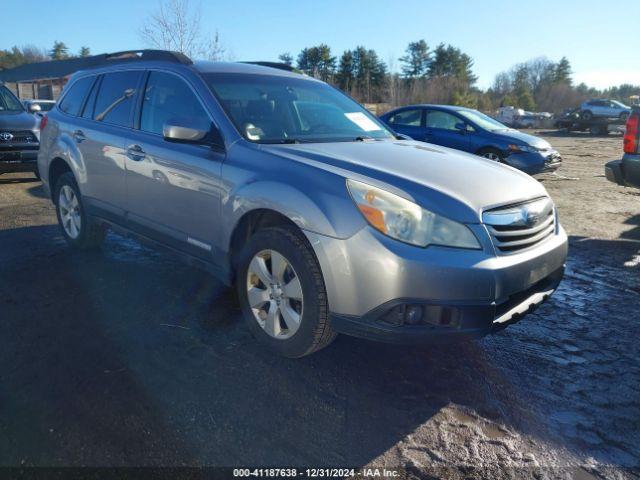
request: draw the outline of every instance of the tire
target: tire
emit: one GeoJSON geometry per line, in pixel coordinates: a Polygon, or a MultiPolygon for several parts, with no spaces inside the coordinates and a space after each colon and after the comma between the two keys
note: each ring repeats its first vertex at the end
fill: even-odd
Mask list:
{"type": "Polygon", "coordinates": [[[36,177],[37,180],[41,180],[41,177],[37,168],[33,171],[35,177],[36,177]]]}
{"type": "Polygon", "coordinates": [[[82,202],[82,198],[78,187],[74,177],[70,171],[61,175],[56,184],[54,191],[54,198],[56,209],[56,213],[63,237],[70,246],[76,249],[83,250],[89,250],[99,248],[103,242],[105,235],[105,230],[101,225],[97,225],[86,213],[82,202]],[[65,208],[65,202],[69,205],[65,208]]]}
{"type": "Polygon", "coordinates": [[[625,122],[628,120],[629,114],[628,112],[622,112],[619,116],[620,121],[625,122]]]}
{"type": "Polygon", "coordinates": [[[251,237],[241,252],[236,273],[236,287],[245,322],[253,335],[259,342],[275,353],[288,358],[299,358],[317,351],[327,346],[335,339],[336,335],[330,324],[327,296],[323,277],[317,260],[311,247],[301,233],[289,226],[261,229],[251,237]],[[286,264],[281,276],[274,275],[272,258],[276,258],[279,253],[286,264]],[[298,278],[300,289],[292,288],[298,278]],[[290,321],[297,316],[298,323],[290,321]],[[294,299],[300,294],[300,301],[294,299]],[[251,295],[254,309],[250,303],[251,295]],[[275,315],[271,316],[272,308],[275,315]]]}
{"type": "Polygon", "coordinates": [[[504,157],[503,153],[496,149],[492,148],[484,148],[478,151],[477,155],[499,163],[504,163],[504,157]]]}
{"type": "Polygon", "coordinates": [[[587,110],[581,113],[581,118],[586,121],[589,121],[593,119],[593,115],[591,111],[587,110]]]}

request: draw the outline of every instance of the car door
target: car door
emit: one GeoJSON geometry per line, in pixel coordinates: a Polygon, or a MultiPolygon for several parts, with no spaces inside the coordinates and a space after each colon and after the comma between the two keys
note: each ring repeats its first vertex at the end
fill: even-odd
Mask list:
{"type": "Polygon", "coordinates": [[[620,108],[614,103],[608,100],[607,105],[607,116],[610,117],[618,117],[618,116],[620,112],[620,108]]]}
{"type": "Polygon", "coordinates": [[[137,137],[127,145],[126,176],[128,219],[130,228],[175,248],[209,260],[219,224],[221,191],[221,169],[224,153],[207,145],[168,142],[163,135],[163,127],[170,123],[179,125],[186,121],[190,125],[196,125],[201,129],[210,131],[213,124],[212,119],[198,96],[185,79],[174,73],[159,71],[149,71],[137,117],[137,137]]]}
{"type": "Polygon", "coordinates": [[[118,223],[123,223],[126,209],[125,180],[125,145],[132,135],[132,114],[142,78],[142,70],[112,72],[105,74],[94,84],[85,104],[81,117],[77,122],[73,137],[83,155],[86,170],[85,174],[83,194],[92,213],[118,223]]]}
{"type": "Polygon", "coordinates": [[[426,141],[434,144],[465,151],[469,151],[470,142],[468,136],[470,132],[467,131],[466,123],[463,119],[452,113],[443,110],[427,109],[425,121],[426,133],[426,141]]]}
{"type": "Polygon", "coordinates": [[[395,132],[409,136],[415,140],[424,141],[425,134],[424,123],[424,109],[420,108],[412,108],[402,110],[390,116],[388,122],[391,127],[395,132]]]}
{"type": "Polygon", "coordinates": [[[604,116],[608,116],[608,113],[607,102],[601,101],[602,100],[598,100],[593,102],[592,103],[592,112],[594,116],[602,117],[604,116]]]}

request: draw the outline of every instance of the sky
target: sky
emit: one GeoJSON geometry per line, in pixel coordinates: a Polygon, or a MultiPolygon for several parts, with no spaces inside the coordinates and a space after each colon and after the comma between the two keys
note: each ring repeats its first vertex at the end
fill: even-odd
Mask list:
{"type": "MultiPolygon", "coordinates": [[[[216,31],[232,60],[276,60],[280,53],[289,52],[295,56],[304,47],[326,42],[338,58],[344,50],[361,45],[375,49],[383,60],[397,63],[409,42],[424,38],[431,48],[441,42],[450,43],[473,57],[479,87],[488,88],[496,74],[526,60],[544,56],[555,62],[565,55],[572,64],[574,81],[599,88],[626,83],[640,84],[640,31],[637,27],[640,10],[639,0],[616,0],[606,3],[601,0],[474,1],[470,0],[369,0],[240,0],[190,0],[191,8],[200,6],[203,32],[211,34],[216,31]]],[[[0,30],[0,48],[29,44],[49,49],[55,40],[64,41],[73,53],[85,44],[93,54],[144,48],[139,32],[149,14],[158,9],[159,0],[28,0],[30,15],[25,15],[24,3],[14,0],[0,0],[0,10],[3,21],[0,30]]]]}

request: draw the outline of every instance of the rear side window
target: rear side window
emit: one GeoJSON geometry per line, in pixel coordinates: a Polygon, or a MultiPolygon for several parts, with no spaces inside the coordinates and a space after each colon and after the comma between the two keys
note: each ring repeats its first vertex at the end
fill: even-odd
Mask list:
{"type": "Polygon", "coordinates": [[[211,127],[211,120],[193,92],[183,80],[174,75],[161,72],[151,72],[148,79],[144,94],[140,123],[140,130],[162,135],[165,124],[174,122],[178,124],[192,125],[197,128],[208,131],[211,127]]]}
{"type": "Polygon", "coordinates": [[[96,98],[93,118],[94,120],[116,125],[128,127],[131,126],[131,113],[133,108],[137,90],[142,71],[124,71],[105,74],[103,78],[96,98]]]}
{"type": "Polygon", "coordinates": [[[391,117],[390,122],[391,124],[398,125],[411,126],[418,127],[421,125],[422,115],[422,109],[410,109],[412,110],[407,110],[397,113],[391,117]]]}
{"type": "Polygon", "coordinates": [[[92,87],[87,100],[85,103],[84,109],[82,113],[82,117],[88,119],[92,119],[94,111],[97,94],[100,84],[100,77],[94,83],[92,87]]]}
{"type": "Polygon", "coordinates": [[[78,80],[71,85],[69,90],[62,100],[59,106],[60,110],[66,113],[74,116],[78,115],[82,106],[84,100],[92,84],[95,77],[89,76],[90,77],[85,77],[78,80]]]}

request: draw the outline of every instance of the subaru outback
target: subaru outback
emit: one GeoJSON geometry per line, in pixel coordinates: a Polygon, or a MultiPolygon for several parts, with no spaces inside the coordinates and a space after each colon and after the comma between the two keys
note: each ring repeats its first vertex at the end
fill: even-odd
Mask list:
{"type": "Polygon", "coordinates": [[[55,206],[62,234],[70,246],[84,249],[99,246],[110,227],[169,249],[207,268],[228,285],[235,284],[245,322],[257,340],[286,357],[301,357],[328,345],[339,332],[386,342],[415,343],[483,336],[516,321],[545,301],[561,282],[567,250],[567,236],[560,225],[555,207],[541,183],[510,167],[447,148],[400,138],[352,99],[319,80],[285,70],[252,64],[193,62],[181,54],[159,51],[113,53],[109,65],[73,74],[59,102],[43,120],[38,163],[55,206]]]}

